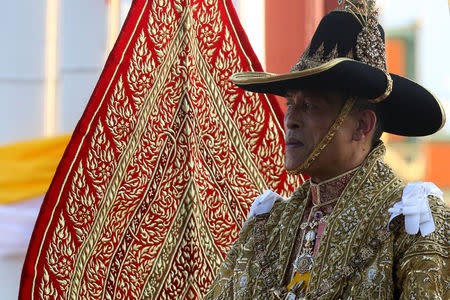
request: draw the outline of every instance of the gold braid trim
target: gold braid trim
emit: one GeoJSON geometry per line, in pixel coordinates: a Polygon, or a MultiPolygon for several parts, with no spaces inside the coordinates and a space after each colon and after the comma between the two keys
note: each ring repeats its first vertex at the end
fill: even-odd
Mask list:
{"type": "Polygon", "coordinates": [[[372,103],[378,103],[382,101],[388,97],[392,91],[393,86],[393,82],[392,78],[388,72],[384,70],[383,70],[386,76],[387,80],[387,86],[385,92],[380,96],[374,99],[369,99],[368,101],[372,103]]]}
{"type": "Polygon", "coordinates": [[[339,114],[332,125],[327,133],[322,139],[305,161],[297,168],[291,170],[287,170],[288,173],[294,175],[298,175],[304,172],[308,168],[309,168],[313,161],[317,159],[317,158],[323,150],[331,141],[335,134],[337,130],[341,125],[348,114],[351,110],[357,98],[351,95],[346,101],[339,114]]]}

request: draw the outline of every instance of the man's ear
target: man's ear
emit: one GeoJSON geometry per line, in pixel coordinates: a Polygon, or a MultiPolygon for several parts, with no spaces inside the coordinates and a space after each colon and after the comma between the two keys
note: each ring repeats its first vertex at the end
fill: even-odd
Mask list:
{"type": "Polygon", "coordinates": [[[374,111],[369,109],[365,109],[358,112],[356,116],[357,117],[356,122],[355,130],[354,130],[352,138],[356,141],[360,141],[368,137],[371,137],[374,130],[377,119],[376,115],[374,111]]]}

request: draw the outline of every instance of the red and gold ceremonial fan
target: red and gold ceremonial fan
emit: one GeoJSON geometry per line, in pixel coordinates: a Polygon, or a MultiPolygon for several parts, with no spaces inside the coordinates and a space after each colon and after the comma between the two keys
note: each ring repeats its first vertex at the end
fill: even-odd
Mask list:
{"type": "Polygon", "coordinates": [[[239,22],[230,0],[135,0],[118,39],[83,115],[77,126],[43,203],[32,237],[22,275],[19,299],[198,299],[204,295],[213,279],[215,271],[238,234],[253,199],[268,187],[286,196],[301,180],[287,176],[283,166],[284,144],[280,110],[274,98],[242,91],[227,80],[234,72],[262,70],[239,22]]]}

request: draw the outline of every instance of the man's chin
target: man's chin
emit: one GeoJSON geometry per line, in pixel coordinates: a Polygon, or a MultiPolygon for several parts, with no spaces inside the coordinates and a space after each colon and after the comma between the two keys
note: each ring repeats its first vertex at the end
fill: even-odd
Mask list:
{"type": "Polygon", "coordinates": [[[286,151],[285,154],[285,165],[286,169],[291,170],[293,170],[301,166],[307,158],[307,156],[306,154],[299,151],[293,152],[295,151],[286,151]]]}
{"type": "Polygon", "coordinates": [[[286,160],[285,166],[286,170],[291,171],[296,169],[300,167],[303,163],[303,161],[298,161],[298,160],[290,162],[291,161],[286,160]]]}

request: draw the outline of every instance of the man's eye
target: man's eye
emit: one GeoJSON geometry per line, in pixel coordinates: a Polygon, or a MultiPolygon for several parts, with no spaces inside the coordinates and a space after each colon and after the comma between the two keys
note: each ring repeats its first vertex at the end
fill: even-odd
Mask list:
{"type": "Polygon", "coordinates": [[[313,107],[312,104],[308,103],[309,102],[304,102],[302,105],[303,110],[309,110],[313,107]]]}

